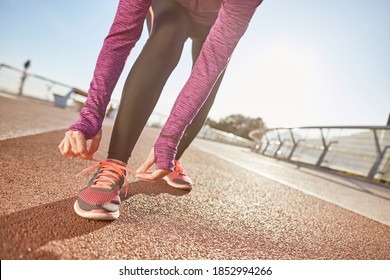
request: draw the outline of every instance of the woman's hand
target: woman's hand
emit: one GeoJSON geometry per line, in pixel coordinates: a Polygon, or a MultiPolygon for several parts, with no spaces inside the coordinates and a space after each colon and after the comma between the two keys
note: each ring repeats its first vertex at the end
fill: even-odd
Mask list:
{"type": "Polygon", "coordinates": [[[167,175],[172,172],[169,170],[159,169],[152,172],[148,172],[148,169],[153,166],[155,162],[154,149],[152,149],[146,161],[137,169],[136,174],[136,178],[146,181],[155,182],[161,179],[167,175]]]}
{"type": "Polygon", "coordinates": [[[98,150],[102,136],[102,129],[91,139],[91,141],[89,148],[87,148],[87,142],[83,134],[79,131],[70,131],[65,132],[65,136],[61,142],[58,147],[61,152],[61,154],[70,159],[77,157],[81,157],[89,160],[93,158],[94,153],[98,150]]]}

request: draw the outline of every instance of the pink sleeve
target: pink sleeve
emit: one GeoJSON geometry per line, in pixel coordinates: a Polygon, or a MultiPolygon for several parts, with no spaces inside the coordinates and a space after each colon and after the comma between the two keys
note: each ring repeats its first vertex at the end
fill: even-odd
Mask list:
{"type": "Polygon", "coordinates": [[[102,48],[98,57],[92,81],[90,85],[86,102],[80,113],[78,120],[67,129],[70,130],[77,130],[82,132],[88,140],[98,133],[101,128],[105,116],[105,112],[111,97],[112,93],[121,74],[128,56],[141,35],[145,18],[152,0],[120,0],[116,14],[108,35],[105,39],[102,48]]]}
{"type": "Polygon", "coordinates": [[[223,3],[217,19],[210,31],[192,71],[191,75],[178,96],[169,117],[156,142],[154,148],[156,164],[156,169],[163,169],[172,170],[174,160],[179,142],[186,128],[192,121],[207,98],[214,84],[226,66],[238,42],[245,32],[254,13],[257,7],[261,4],[262,0],[227,0],[223,3]]]}

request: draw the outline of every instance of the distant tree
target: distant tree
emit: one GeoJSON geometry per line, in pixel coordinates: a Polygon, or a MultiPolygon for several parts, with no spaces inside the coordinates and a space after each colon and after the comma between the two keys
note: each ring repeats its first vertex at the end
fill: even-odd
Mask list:
{"type": "Polygon", "coordinates": [[[208,117],[206,120],[206,123],[205,124],[213,128],[215,128],[215,127],[217,124],[217,122],[212,119],[208,117]]]}
{"type": "Polygon", "coordinates": [[[265,125],[261,117],[253,118],[247,117],[241,114],[233,114],[221,119],[217,122],[208,117],[206,124],[213,128],[228,132],[244,138],[250,139],[248,135],[250,131],[261,128],[265,128],[265,125]]]}

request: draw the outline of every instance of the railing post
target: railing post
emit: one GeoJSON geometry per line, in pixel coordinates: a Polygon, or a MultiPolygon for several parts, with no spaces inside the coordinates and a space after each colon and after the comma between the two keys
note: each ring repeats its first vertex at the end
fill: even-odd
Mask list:
{"type": "Polygon", "coordinates": [[[267,151],[267,149],[269,145],[269,142],[268,139],[264,149],[262,150],[261,154],[263,154],[264,156],[266,149],[267,151]]]}
{"type": "Polygon", "coordinates": [[[339,142],[337,141],[330,141],[329,144],[326,144],[326,143],[322,128],[320,128],[322,141],[323,145],[323,151],[318,160],[316,164],[315,165],[319,168],[324,159],[329,149],[332,144],[336,144],[339,142]]]}
{"type": "Polygon", "coordinates": [[[287,159],[290,160],[291,160],[291,158],[295,152],[296,149],[300,143],[305,141],[304,139],[300,139],[294,143],[294,146],[289,155],[287,159]]]}
{"type": "Polygon", "coordinates": [[[289,128],[290,135],[293,143],[293,147],[290,153],[287,158],[287,160],[291,160],[291,158],[293,154],[294,153],[296,148],[298,144],[301,140],[301,139],[297,142],[294,137],[292,130],[292,128],[289,128]]]}
{"type": "Polygon", "coordinates": [[[19,88],[18,95],[23,95],[23,90],[26,78],[27,78],[27,71],[25,70],[22,75],[20,84],[19,88]]]}
{"type": "Polygon", "coordinates": [[[268,138],[267,133],[265,133],[263,137],[267,138],[266,139],[266,143],[267,142],[265,146],[265,147],[261,153],[262,154],[264,155],[266,150],[267,150],[268,146],[269,146],[270,142],[268,138]]]}
{"type": "Polygon", "coordinates": [[[288,139],[284,139],[282,142],[281,140],[277,150],[276,151],[273,156],[276,157],[278,153],[279,152],[281,147],[282,147],[287,140],[288,139]]]}
{"type": "Polygon", "coordinates": [[[18,95],[23,95],[23,90],[25,82],[25,81],[27,77],[28,76],[27,71],[30,66],[30,60],[27,60],[24,65],[24,68],[19,89],[18,95]]]}
{"type": "Polygon", "coordinates": [[[283,140],[282,142],[278,128],[276,131],[277,131],[277,135],[279,143],[279,145],[276,150],[273,156],[274,157],[276,157],[278,151],[279,151],[283,144],[283,140]]]}
{"type": "Polygon", "coordinates": [[[382,152],[379,141],[376,131],[376,129],[372,129],[374,135],[375,145],[377,156],[377,157],[367,177],[369,180],[373,180],[376,174],[380,164],[386,151],[390,146],[386,146],[382,152]]]}

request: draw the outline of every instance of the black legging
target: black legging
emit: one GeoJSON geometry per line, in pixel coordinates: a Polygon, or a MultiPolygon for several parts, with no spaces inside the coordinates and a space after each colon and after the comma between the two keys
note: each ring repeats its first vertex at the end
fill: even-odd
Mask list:
{"type": "MultiPolygon", "coordinates": [[[[185,9],[174,0],[165,0],[163,1],[153,1],[152,6],[154,14],[153,27],[149,37],[128,75],[123,90],[119,108],[113,129],[108,154],[108,158],[127,162],[140,135],[156,105],[167,79],[179,62],[185,42],[190,36],[193,40],[192,49],[193,64],[198,56],[211,26],[200,26],[192,21],[185,9]]],[[[203,126],[210,110],[223,77],[223,72],[212,89],[208,98],[193,121],[187,128],[179,144],[176,159],[179,159],[203,126]]]]}

